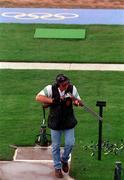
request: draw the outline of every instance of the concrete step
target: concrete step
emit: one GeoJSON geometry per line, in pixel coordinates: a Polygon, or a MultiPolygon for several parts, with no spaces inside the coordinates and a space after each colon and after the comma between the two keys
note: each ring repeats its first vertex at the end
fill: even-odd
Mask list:
{"type": "MultiPolygon", "coordinates": [[[[35,146],[37,147],[18,147],[15,151],[14,158],[13,156],[13,161],[0,161],[0,180],[55,180],[57,179],[54,174],[53,160],[52,159],[51,146],[47,147],[39,147],[35,146]]],[[[64,175],[65,176],[61,179],[68,180],[72,180],[74,179],[69,176],[69,173],[63,173],[64,175]]],[[[70,165],[71,159],[71,158],[70,158],[69,163],[70,165]]],[[[61,153],[63,150],[63,148],[61,148],[61,153]]]]}

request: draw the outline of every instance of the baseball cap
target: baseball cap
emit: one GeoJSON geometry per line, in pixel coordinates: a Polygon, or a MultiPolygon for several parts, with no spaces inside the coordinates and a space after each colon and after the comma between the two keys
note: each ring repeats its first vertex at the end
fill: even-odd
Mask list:
{"type": "Polygon", "coordinates": [[[56,83],[59,84],[65,82],[70,83],[70,79],[66,76],[63,74],[58,74],[56,77],[56,83]]]}

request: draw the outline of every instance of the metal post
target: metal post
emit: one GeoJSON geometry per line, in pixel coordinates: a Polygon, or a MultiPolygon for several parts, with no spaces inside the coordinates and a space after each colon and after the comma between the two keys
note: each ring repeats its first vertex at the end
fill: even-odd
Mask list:
{"type": "Polygon", "coordinates": [[[121,171],[122,167],[121,166],[121,162],[117,161],[115,164],[114,178],[114,180],[121,180],[121,171]]]}
{"type": "MultiPolygon", "coordinates": [[[[101,160],[101,156],[102,144],[102,120],[97,121],[99,122],[99,130],[98,143],[98,160],[101,160]]],[[[104,101],[97,101],[96,106],[99,106],[99,116],[102,117],[103,117],[103,107],[107,106],[106,105],[106,102],[104,101]]]]}

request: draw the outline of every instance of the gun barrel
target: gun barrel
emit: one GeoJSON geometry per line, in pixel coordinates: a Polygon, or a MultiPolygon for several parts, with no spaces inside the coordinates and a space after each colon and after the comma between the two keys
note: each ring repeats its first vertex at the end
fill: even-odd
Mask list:
{"type": "MultiPolygon", "coordinates": [[[[85,111],[89,112],[91,114],[99,120],[102,121],[103,118],[100,116],[94,111],[83,103],[82,106],[83,107],[85,111]]],[[[68,96],[72,98],[72,100],[75,100],[75,96],[74,98],[73,95],[71,93],[67,93],[68,96]]]]}
{"type": "Polygon", "coordinates": [[[98,119],[98,120],[102,121],[103,118],[100,116],[94,111],[90,108],[84,104],[83,105],[84,110],[88,112],[98,119]]]}

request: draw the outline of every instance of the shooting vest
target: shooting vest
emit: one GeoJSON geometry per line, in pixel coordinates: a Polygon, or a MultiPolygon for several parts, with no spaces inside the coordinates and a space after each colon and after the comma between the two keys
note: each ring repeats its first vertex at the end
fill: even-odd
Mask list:
{"type": "MultiPolygon", "coordinates": [[[[61,130],[74,128],[77,123],[77,121],[74,115],[72,102],[71,98],[66,98],[66,99],[60,102],[61,103],[54,104],[50,106],[50,112],[48,118],[48,126],[50,129],[57,130],[61,130]]],[[[58,87],[55,83],[53,86],[52,84],[52,98],[59,97],[60,97],[59,90],[58,92],[58,87]]],[[[73,88],[73,84],[72,86],[71,84],[65,92],[65,94],[69,92],[72,93],[73,88]]]]}

